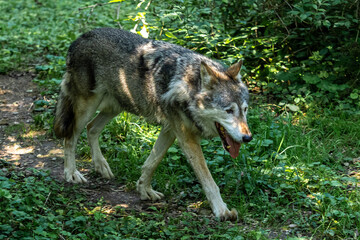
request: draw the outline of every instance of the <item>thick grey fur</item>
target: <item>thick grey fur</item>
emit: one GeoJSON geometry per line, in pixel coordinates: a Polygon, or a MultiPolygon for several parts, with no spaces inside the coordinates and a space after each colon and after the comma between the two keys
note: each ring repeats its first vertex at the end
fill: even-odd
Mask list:
{"type": "Polygon", "coordinates": [[[150,183],[156,168],[176,138],[200,182],[208,199],[215,216],[224,219],[236,220],[238,214],[234,208],[231,212],[221,198],[220,191],[207,168],[200,144],[201,138],[221,135],[224,146],[233,158],[237,156],[240,143],[251,141],[251,134],[246,121],[247,106],[249,95],[246,87],[241,80],[240,72],[241,62],[235,64],[228,68],[219,63],[187,49],[167,42],[145,39],[138,35],[118,29],[102,28],[85,33],[70,45],[67,58],[67,70],[63,80],[57,106],[54,127],[56,135],[64,139],[64,174],[67,182],[82,183],[87,181],[76,168],[75,157],[76,142],[82,130],[86,127],[95,170],[107,178],[113,177],[110,167],[101,152],[98,139],[104,125],[123,110],[145,117],[149,122],[164,125],[152,151],[142,168],[142,173],[136,185],[142,199],[158,200],[164,195],[153,190],[150,183]],[[91,122],[97,110],[101,111],[91,122]]]}
{"type": "MultiPolygon", "coordinates": [[[[65,110],[59,110],[55,122],[55,132],[58,137],[70,137],[74,126],[73,107],[76,102],[76,98],[80,96],[85,98],[90,97],[95,93],[112,96],[120,109],[103,109],[103,111],[117,111],[122,110],[146,117],[149,122],[165,125],[170,121],[179,119],[179,111],[185,113],[191,122],[203,133],[204,127],[201,122],[197,122],[196,113],[189,110],[189,105],[197,105],[196,101],[203,101],[204,105],[215,104],[224,107],[235,99],[240,103],[249,98],[246,86],[242,84],[240,89],[236,80],[232,81],[221,82],[206,96],[202,96],[202,99],[197,99],[197,94],[201,92],[200,64],[203,62],[220,72],[226,73],[226,68],[221,64],[185,48],[167,42],[145,39],[138,35],[127,31],[109,28],[99,28],[84,34],[70,46],[67,59],[67,72],[70,76],[70,80],[66,84],[67,94],[61,93],[61,99],[67,103],[62,105],[58,104],[57,109],[63,108],[65,110]],[[186,97],[180,91],[172,97],[162,97],[173,87],[178,87],[175,83],[184,81],[186,78],[186,97]],[[126,81],[127,87],[133,100],[131,101],[119,82],[119,69],[123,70],[123,77],[126,81]]],[[[208,135],[204,131],[204,138],[208,135]]]]}

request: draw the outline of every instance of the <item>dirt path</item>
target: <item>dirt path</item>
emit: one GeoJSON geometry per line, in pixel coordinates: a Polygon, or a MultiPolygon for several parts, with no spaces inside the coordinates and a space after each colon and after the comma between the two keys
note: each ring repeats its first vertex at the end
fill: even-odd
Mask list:
{"type": "MultiPolygon", "coordinates": [[[[39,92],[38,86],[32,82],[34,75],[30,74],[17,73],[9,75],[0,75],[0,159],[10,162],[16,165],[19,169],[24,170],[29,167],[38,169],[49,170],[52,177],[63,182],[63,150],[60,141],[52,138],[44,131],[33,130],[32,125],[34,121],[32,117],[33,105],[34,100],[42,98],[39,92]]],[[[81,190],[88,196],[89,200],[97,202],[102,196],[106,203],[113,206],[120,205],[130,209],[143,210],[149,207],[150,202],[142,202],[136,192],[125,192],[125,186],[114,183],[116,182],[93,177],[85,173],[89,183],[81,186],[81,190]]],[[[84,173],[85,169],[79,169],[84,173]]],[[[91,166],[86,167],[91,169],[91,166]]]]}
{"type": "Polygon", "coordinates": [[[47,139],[45,131],[33,131],[30,127],[33,122],[32,116],[33,102],[40,97],[36,86],[32,81],[33,76],[30,74],[14,74],[10,76],[0,74],[0,158],[13,163],[19,167],[23,168],[28,167],[51,170],[53,176],[60,179],[61,173],[61,161],[62,151],[58,142],[51,139],[47,139]]]}

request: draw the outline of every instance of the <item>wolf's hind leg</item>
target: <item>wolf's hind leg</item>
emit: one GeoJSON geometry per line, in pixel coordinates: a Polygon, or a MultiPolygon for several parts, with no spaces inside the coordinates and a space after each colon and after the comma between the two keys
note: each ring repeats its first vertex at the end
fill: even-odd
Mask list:
{"type": "Polygon", "coordinates": [[[73,134],[73,136],[64,140],[64,173],[65,179],[67,182],[76,183],[84,183],[88,181],[83,177],[83,176],[76,168],[75,152],[77,140],[79,135],[77,134],[73,134]]]}
{"type": "Polygon", "coordinates": [[[83,176],[76,168],[75,152],[76,148],[77,141],[82,131],[88,122],[94,114],[98,105],[96,101],[92,101],[80,99],[78,99],[75,114],[76,119],[76,123],[72,136],[64,139],[64,173],[66,182],[79,183],[83,183],[88,182],[83,176]]]}
{"type": "Polygon", "coordinates": [[[92,159],[94,163],[95,171],[99,173],[105,178],[109,179],[114,177],[114,176],[106,160],[103,156],[100,149],[99,142],[99,136],[101,132],[107,123],[118,114],[116,113],[100,112],[87,126],[87,135],[89,144],[91,148],[91,151],[92,159]]]}
{"type": "Polygon", "coordinates": [[[141,176],[137,182],[137,190],[140,194],[141,200],[158,200],[165,196],[161,193],[153,190],[151,186],[151,180],[153,176],[154,172],[161,161],[165,155],[168,149],[173,143],[175,139],[174,133],[170,130],[166,128],[163,128],[160,133],[158,138],[149,156],[142,167],[142,172],[141,176]]]}

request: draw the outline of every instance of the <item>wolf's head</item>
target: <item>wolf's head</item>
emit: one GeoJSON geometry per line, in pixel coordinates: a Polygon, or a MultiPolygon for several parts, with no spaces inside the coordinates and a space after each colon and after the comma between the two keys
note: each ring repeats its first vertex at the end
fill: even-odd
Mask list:
{"type": "Polygon", "coordinates": [[[222,141],[224,149],[228,151],[234,159],[238,156],[241,143],[252,141],[252,135],[248,126],[246,117],[248,110],[249,95],[247,87],[241,80],[240,70],[242,65],[241,61],[224,70],[220,70],[216,67],[202,61],[200,68],[201,89],[196,95],[191,107],[192,113],[197,123],[201,128],[205,137],[213,137],[219,135],[222,141]]]}

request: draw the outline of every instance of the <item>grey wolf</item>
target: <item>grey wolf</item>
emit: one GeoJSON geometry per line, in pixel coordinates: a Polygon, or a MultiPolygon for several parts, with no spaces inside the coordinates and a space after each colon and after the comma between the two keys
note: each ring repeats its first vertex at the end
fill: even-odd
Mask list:
{"type": "Polygon", "coordinates": [[[66,182],[81,183],[88,181],[76,168],[75,153],[76,143],[81,132],[87,125],[87,135],[95,170],[105,178],[115,177],[100,150],[98,139],[103,128],[111,119],[124,110],[144,117],[150,122],[162,125],[162,129],[150,154],[142,167],[142,172],[137,184],[137,189],[142,200],[160,200],[164,195],[151,187],[151,180],[155,170],[176,138],[180,146],[201,184],[215,216],[223,220],[237,220],[237,213],[235,209],[229,210],[221,197],[220,192],[209,171],[200,146],[200,139],[220,136],[223,146],[233,158],[237,157],[241,143],[252,141],[252,137],[246,119],[248,108],[249,96],[247,88],[241,79],[240,71],[242,62],[236,63],[228,68],[219,63],[187,49],[167,42],[145,39],[138,35],[118,29],[100,28],[84,34],[70,45],[67,58],[67,70],[63,80],[56,109],[54,129],[57,136],[64,139],[64,173],[66,182]],[[96,118],[91,119],[99,109],[96,118]]]}

